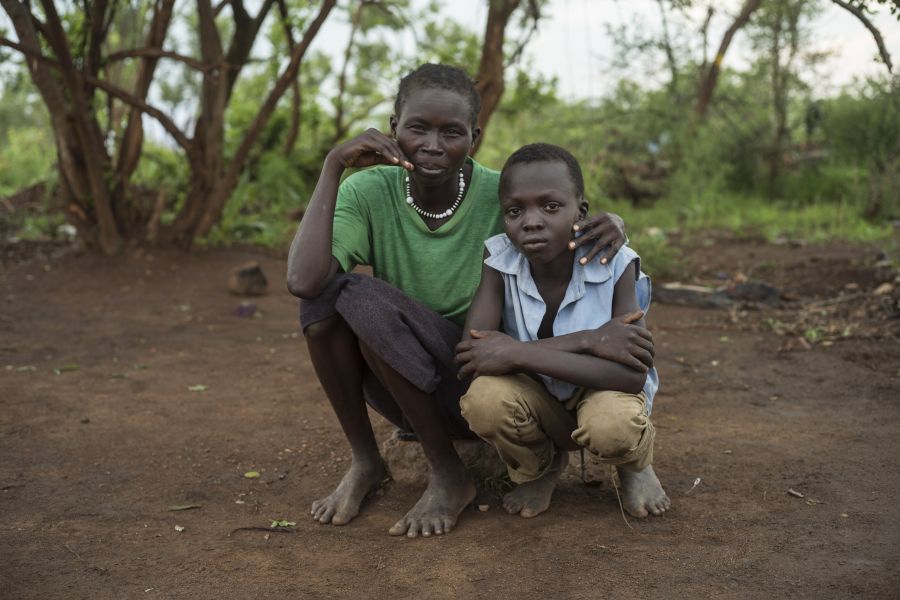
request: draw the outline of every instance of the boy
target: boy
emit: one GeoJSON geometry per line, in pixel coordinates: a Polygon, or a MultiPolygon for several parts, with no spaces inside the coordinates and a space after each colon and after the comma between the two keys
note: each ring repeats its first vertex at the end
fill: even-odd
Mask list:
{"type": "Polygon", "coordinates": [[[464,340],[456,347],[461,378],[475,377],[461,403],[462,414],[473,431],[497,449],[517,487],[504,497],[504,506],[509,513],[532,518],[548,508],[553,490],[571,450],[585,447],[603,462],[617,466],[623,490],[623,506],[634,516],[660,515],[671,506],[651,466],[654,429],[648,418],[658,379],[652,364],[653,340],[643,325],[643,313],[649,305],[650,280],[639,269],[639,256],[626,246],[607,264],[586,261],[582,250],[571,253],[570,230],[587,211],[581,167],[567,150],[548,144],[532,144],[519,149],[508,159],[501,173],[499,191],[505,233],[487,239],[482,278],[466,320],[464,340]],[[587,335],[588,330],[598,329],[603,336],[587,335]],[[502,322],[504,333],[496,331],[502,322]]]}

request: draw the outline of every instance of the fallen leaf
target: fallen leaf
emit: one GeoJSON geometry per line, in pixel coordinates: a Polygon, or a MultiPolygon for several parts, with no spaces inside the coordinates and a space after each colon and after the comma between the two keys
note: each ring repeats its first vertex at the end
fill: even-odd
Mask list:
{"type": "Polygon", "coordinates": [[[249,471],[244,473],[244,478],[251,479],[255,479],[260,477],[260,473],[257,471],[249,471]]]}
{"type": "Polygon", "coordinates": [[[276,528],[281,527],[283,528],[294,527],[296,526],[296,522],[289,521],[285,520],[272,520],[270,528],[276,528]]]}
{"type": "Polygon", "coordinates": [[[168,511],[181,511],[193,509],[198,509],[202,507],[200,504],[182,504],[180,505],[172,505],[167,508],[168,511]]]}
{"type": "Polygon", "coordinates": [[[81,368],[76,364],[68,364],[62,366],[56,367],[52,370],[57,376],[65,372],[72,372],[77,371],[81,368]]]}
{"type": "Polygon", "coordinates": [[[208,390],[208,386],[200,384],[196,384],[198,385],[193,385],[188,387],[188,390],[192,392],[202,392],[208,390]]]}

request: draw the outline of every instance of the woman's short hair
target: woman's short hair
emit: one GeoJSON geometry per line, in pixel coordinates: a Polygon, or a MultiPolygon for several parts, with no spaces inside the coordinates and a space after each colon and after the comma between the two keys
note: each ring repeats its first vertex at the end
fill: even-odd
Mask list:
{"type": "Polygon", "coordinates": [[[470,118],[472,127],[476,125],[481,106],[480,96],[475,87],[475,82],[463,69],[443,64],[426,63],[421,65],[401,79],[394,106],[394,114],[399,117],[409,95],[412,91],[419,89],[443,89],[457,93],[468,100],[470,107],[470,118]]]}

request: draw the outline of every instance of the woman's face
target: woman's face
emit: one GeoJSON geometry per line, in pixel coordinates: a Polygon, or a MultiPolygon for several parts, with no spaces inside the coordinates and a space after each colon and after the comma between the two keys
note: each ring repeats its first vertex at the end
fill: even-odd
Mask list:
{"type": "Polygon", "coordinates": [[[400,114],[391,117],[391,129],[405,155],[415,167],[411,175],[419,184],[431,187],[455,181],[457,171],[462,167],[478,133],[477,129],[473,130],[470,122],[471,109],[467,98],[453,91],[433,88],[423,88],[412,91],[408,96],[400,114]]]}

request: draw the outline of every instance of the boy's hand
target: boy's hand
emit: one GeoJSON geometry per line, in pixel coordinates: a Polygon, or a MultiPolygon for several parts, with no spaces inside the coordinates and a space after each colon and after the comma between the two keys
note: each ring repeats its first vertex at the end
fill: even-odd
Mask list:
{"type": "Polygon", "coordinates": [[[624,222],[619,216],[613,213],[601,212],[594,216],[590,216],[575,223],[573,227],[573,239],[569,244],[569,248],[573,250],[585,244],[594,244],[587,254],[580,260],[581,264],[585,264],[596,257],[600,259],[601,264],[605,264],[611,260],[625,243],[624,222]],[[580,237],[574,237],[576,232],[581,232],[580,237]]]}
{"type": "Polygon", "coordinates": [[[653,367],[653,360],[655,352],[651,333],[645,328],[634,323],[640,320],[644,315],[643,311],[636,311],[613,319],[597,329],[584,332],[584,352],[602,358],[617,362],[642,372],[646,372],[653,367]]]}
{"type": "Polygon", "coordinates": [[[473,378],[483,375],[504,375],[514,371],[516,367],[512,359],[515,354],[515,347],[520,343],[509,336],[497,331],[484,331],[470,330],[471,339],[460,342],[456,347],[456,363],[461,365],[458,375],[460,379],[473,378]]]}

